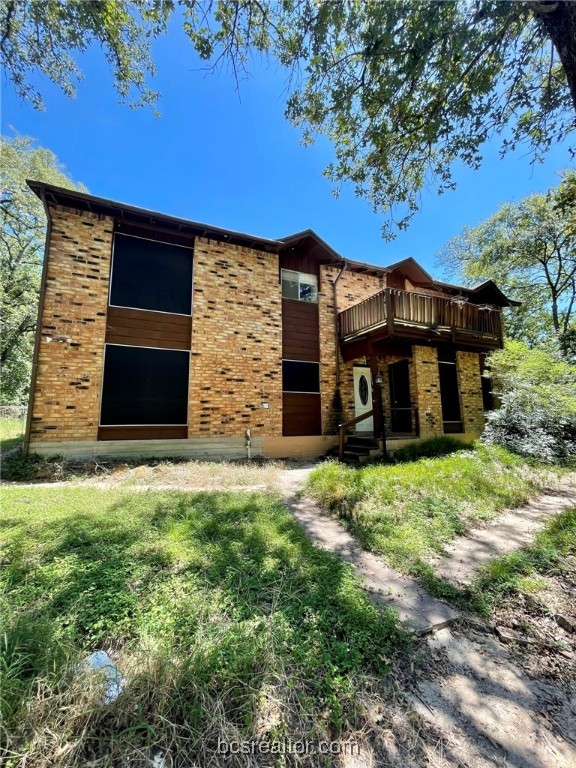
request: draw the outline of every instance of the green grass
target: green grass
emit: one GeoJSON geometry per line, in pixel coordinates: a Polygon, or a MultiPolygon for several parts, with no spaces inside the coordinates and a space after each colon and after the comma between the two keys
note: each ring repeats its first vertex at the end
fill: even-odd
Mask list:
{"type": "Polygon", "coordinates": [[[489,606],[501,603],[510,593],[523,594],[532,594],[539,591],[545,583],[541,577],[562,571],[565,558],[570,555],[576,555],[576,506],[561,513],[548,523],[544,529],[536,535],[533,544],[515,552],[493,559],[490,563],[478,576],[473,584],[473,590],[478,600],[484,600],[489,606]]]}
{"type": "Polygon", "coordinates": [[[54,755],[64,750],[66,765],[83,766],[96,757],[103,759],[93,765],[118,765],[158,749],[186,755],[189,764],[205,764],[218,738],[300,738],[341,733],[353,727],[357,716],[355,687],[363,675],[385,676],[391,655],[405,642],[393,614],[376,607],[358,586],[349,567],[312,546],[276,497],[266,494],[99,491],[87,488],[4,489],[2,595],[2,702],[4,736],[14,756],[26,754],[34,766],[55,765],[54,755]],[[101,648],[111,652],[127,680],[126,690],[113,705],[100,705],[101,689],[76,666],[86,654],[101,648]]]}
{"type": "Polygon", "coordinates": [[[421,458],[434,458],[451,454],[458,451],[469,450],[470,446],[456,439],[449,436],[439,436],[420,442],[416,441],[394,451],[393,454],[393,460],[397,462],[415,461],[421,458]]]}
{"type": "Polygon", "coordinates": [[[323,508],[340,515],[364,548],[385,556],[393,567],[429,580],[434,579],[426,560],[441,553],[447,544],[471,526],[491,519],[506,507],[516,507],[527,501],[550,475],[528,465],[520,458],[500,448],[478,446],[438,458],[426,458],[393,466],[385,465],[354,468],[334,462],[326,462],[314,470],[309,477],[307,491],[323,508]]]}
{"type": "Polygon", "coordinates": [[[12,419],[0,418],[0,450],[3,451],[16,447],[22,441],[25,428],[25,422],[21,419],[12,419]]]}

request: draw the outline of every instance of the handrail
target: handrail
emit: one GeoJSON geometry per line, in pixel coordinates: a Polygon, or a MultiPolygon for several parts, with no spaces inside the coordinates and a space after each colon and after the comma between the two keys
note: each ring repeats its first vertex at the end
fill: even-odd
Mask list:
{"type": "Polygon", "coordinates": [[[388,426],[388,436],[393,436],[396,434],[405,434],[414,436],[418,436],[420,428],[419,421],[419,410],[417,406],[412,406],[400,407],[390,406],[385,408],[386,416],[386,422],[388,426]],[[395,414],[399,413],[410,413],[410,429],[406,430],[398,430],[394,429],[395,414]]]}
{"type": "Polygon", "coordinates": [[[498,308],[486,305],[477,305],[469,302],[461,303],[452,298],[438,294],[429,294],[390,288],[386,288],[338,313],[341,339],[350,339],[357,335],[378,327],[388,326],[388,335],[394,335],[395,325],[411,325],[436,329],[443,329],[443,333],[474,333],[494,337],[498,339],[502,337],[501,314],[498,308]]]}
{"type": "Polygon", "coordinates": [[[373,416],[375,411],[372,409],[363,414],[338,425],[339,429],[339,460],[343,462],[346,431],[350,427],[360,422],[373,416]]]}

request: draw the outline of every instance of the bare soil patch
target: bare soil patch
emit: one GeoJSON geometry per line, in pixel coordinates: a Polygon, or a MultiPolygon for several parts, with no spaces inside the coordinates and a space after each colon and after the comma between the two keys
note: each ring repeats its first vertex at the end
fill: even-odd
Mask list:
{"type": "Polygon", "coordinates": [[[496,766],[511,768],[565,768],[576,763],[576,700],[573,687],[568,688],[557,679],[544,675],[531,675],[522,669],[517,653],[493,635],[475,631],[470,627],[446,628],[428,637],[422,650],[424,661],[415,671],[408,699],[430,730],[438,735],[438,745],[431,766],[464,766],[468,768],[486,768],[496,766]]]}

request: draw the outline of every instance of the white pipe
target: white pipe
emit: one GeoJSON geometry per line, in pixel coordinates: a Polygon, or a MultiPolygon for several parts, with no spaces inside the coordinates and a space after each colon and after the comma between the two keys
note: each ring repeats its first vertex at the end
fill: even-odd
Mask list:
{"type": "Polygon", "coordinates": [[[247,457],[250,461],[251,457],[251,432],[248,428],[245,432],[246,442],[246,447],[247,457]]]}

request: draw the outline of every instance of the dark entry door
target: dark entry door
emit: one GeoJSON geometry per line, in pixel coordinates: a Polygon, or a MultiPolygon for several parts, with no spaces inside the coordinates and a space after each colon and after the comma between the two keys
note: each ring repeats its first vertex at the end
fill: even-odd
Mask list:
{"type": "Polygon", "coordinates": [[[409,371],[409,360],[404,360],[388,365],[389,384],[391,405],[391,422],[390,427],[392,432],[405,433],[412,433],[412,416],[410,392],[409,371]]]}

